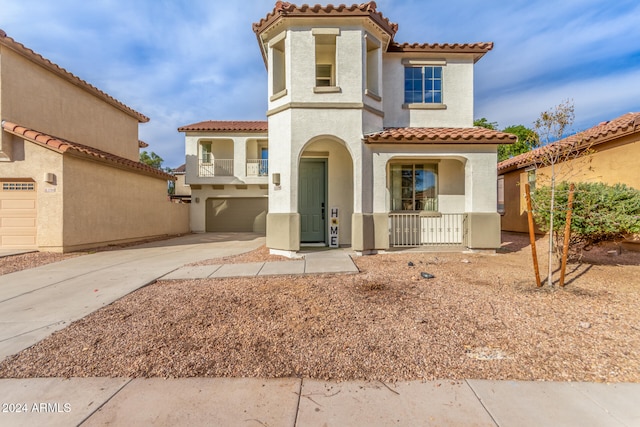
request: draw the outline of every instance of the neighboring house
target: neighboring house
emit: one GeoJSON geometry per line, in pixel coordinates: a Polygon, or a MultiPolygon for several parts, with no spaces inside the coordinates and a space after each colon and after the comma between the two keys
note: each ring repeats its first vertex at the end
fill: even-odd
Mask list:
{"type": "Polygon", "coordinates": [[[185,182],[186,174],[186,164],[184,164],[174,169],[173,168],[172,173],[175,179],[173,186],[173,194],[170,195],[171,199],[174,201],[185,203],[191,203],[191,189],[189,185],[185,182]]]}
{"type": "Polygon", "coordinates": [[[268,199],[268,161],[267,122],[227,121],[206,121],[181,127],[177,130],[186,133],[186,167],[185,182],[191,187],[191,231],[196,232],[215,232],[224,231],[265,233],[268,199]]]}
{"type": "Polygon", "coordinates": [[[527,212],[525,196],[525,185],[528,181],[532,186],[549,184],[550,176],[550,167],[545,165],[546,153],[570,148],[572,152],[582,153],[555,165],[556,181],[591,182],[601,182],[612,185],[618,182],[640,190],[640,174],[637,169],[640,156],[640,113],[628,113],[619,117],[558,141],[506,160],[498,164],[498,188],[499,209],[502,214],[502,229],[506,231],[528,232],[527,212]]]}
{"type": "Polygon", "coordinates": [[[149,119],[7,36],[0,30],[0,182],[0,248],[24,248],[54,251],[70,251],[164,235],[188,232],[188,207],[169,203],[166,193],[167,182],[172,176],[139,162],[139,148],[146,144],[138,139],[138,125],[149,119]]]}
{"type": "Polygon", "coordinates": [[[492,43],[454,44],[401,44],[393,41],[398,27],[377,11],[375,2],[349,6],[300,6],[278,1],[273,11],[253,26],[268,72],[268,122],[236,122],[226,127],[217,122],[206,122],[179,128],[186,133],[187,180],[200,203],[192,204],[192,231],[201,231],[228,228],[217,215],[227,209],[238,211],[249,205],[256,225],[266,216],[266,240],[271,252],[292,256],[304,245],[346,245],[363,254],[399,246],[450,245],[475,249],[494,249],[500,247],[500,218],[496,210],[496,169],[498,144],[513,143],[516,136],[473,126],[473,86],[474,64],[494,47],[492,43]],[[261,153],[252,147],[267,147],[268,140],[268,176],[249,176],[249,161],[262,161],[261,153]],[[234,163],[225,180],[206,163],[217,169],[216,158],[234,163]]]}

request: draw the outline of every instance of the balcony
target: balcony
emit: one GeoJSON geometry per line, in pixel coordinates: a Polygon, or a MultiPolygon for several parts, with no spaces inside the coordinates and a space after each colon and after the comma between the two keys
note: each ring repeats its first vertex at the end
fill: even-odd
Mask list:
{"type": "Polygon", "coordinates": [[[264,177],[268,176],[268,160],[264,159],[248,159],[246,167],[246,177],[264,177]]]}
{"type": "Polygon", "coordinates": [[[200,161],[199,166],[199,177],[218,177],[222,176],[226,177],[230,176],[234,176],[234,159],[215,159],[210,162],[204,162],[200,161]]]}

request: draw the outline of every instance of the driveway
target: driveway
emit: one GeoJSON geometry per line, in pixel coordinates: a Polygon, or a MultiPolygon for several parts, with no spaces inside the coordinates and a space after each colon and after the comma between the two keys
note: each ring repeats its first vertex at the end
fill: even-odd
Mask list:
{"type": "Polygon", "coordinates": [[[249,233],[208,233],[187,235],[182,237],[135,246],[119,250],[107,251],[86,255],[31,269],[0,276],[0,360],[31,346],[54,332],[137,289],[152,283],[158,278],[188,263],[247,252],[259,247],[265,243],[265,236],[249,233]]]}

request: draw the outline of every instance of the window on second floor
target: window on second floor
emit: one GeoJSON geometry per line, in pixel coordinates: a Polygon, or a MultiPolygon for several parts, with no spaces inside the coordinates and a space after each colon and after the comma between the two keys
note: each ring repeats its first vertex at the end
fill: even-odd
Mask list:
{"type": "Polygon", "coordinates": [[[405,88],[405,104],[443,104],[443,66],[406,66],[404,78],[405,88]]]}
{"type": "Polygon", "coordinates": [[[368,34],[366,36],[366,66],[365,70],[366,74],[366,94],[378,99],[381,92],[379,89],[379,60],[381,48],[380,42],[368,34]]]}
{"type": "Polygon", "coordinates": [[[212,163],[213,160],[212,155],[211,142],[207,142],[205,143],[201,143],[201,163],[203,163],[207,164],[212,163]]]}
{"type": "Polygon", "coordinates": [[[271,72],[272,78],[272,96],[277,97],[285,94],[286,88],[286,65],[285,42],[285,37],[286,33],[282,33],[282,35],[275,37],[270,44],[270,51],[272,55],[272,68],[271,72]]]}
{"type": "Polygon", "coordinates": [[[336,40],[339,33],[339,29],[327,28],[321,28],[312,30],[315,41],[315,84],[316,92],[331,91],[337,87],[336,70],[336,40]]]}

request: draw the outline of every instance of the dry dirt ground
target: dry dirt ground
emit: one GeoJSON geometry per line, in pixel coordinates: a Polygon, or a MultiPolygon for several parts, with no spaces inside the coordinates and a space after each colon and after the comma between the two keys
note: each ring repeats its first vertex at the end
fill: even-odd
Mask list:
{"type": "MultiPolygon", "coordinates": [[[[499,379],[622,382],[640,382],[640,253],[607,254],[611,247],[595,248],[584,258],[595,264],[568,265],[566,288],[536,288],[531,263],[531,253],[526,236],[505,234],[503,248],[496,255],[480,254],[399,252],[354,259],[361,273],[353,275],[327,275],[176,281],[161,281],[140,290],[76,322],[34,346],[0,363],[0,377],[89,377],[100,376],[147,377],[298,377],[339,380],[361,379],[391,381],[415,379],[499,379]],[[422,278],[423,272],[436,276],[430,279],[422,278]]],[[[225,262],[250,262],[268,257],[265,248],[252,253],[226,258],[225,262]]],[[[541,253],[542,268],[547,264],[541,253]]]]}

